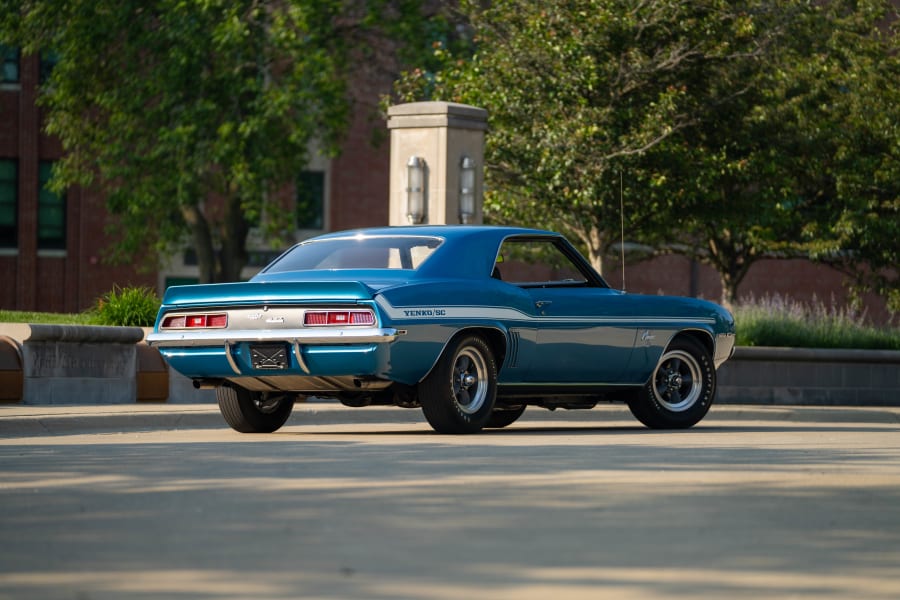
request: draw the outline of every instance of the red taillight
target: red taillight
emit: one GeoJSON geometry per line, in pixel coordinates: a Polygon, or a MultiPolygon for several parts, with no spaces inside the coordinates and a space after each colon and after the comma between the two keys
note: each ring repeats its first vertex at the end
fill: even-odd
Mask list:
{"type": "Polygon", "coordinates": [[[164,328],[185,328],[186,318],[183,314],[179,316],[168,316],[164,318],[161,327],[164,328]]]}
{"type": "Polygon", "coordinates": [[[227,327],[227,314],[223,313],[214,313],[212,314],[199,314],[168,316],[164,318],[161,325],[161,329],[212,328],[223,328],[227,327]]]}
{"type": "Polygon", "coordinates": [[[304,325],[311,326],[316,326],[327,325],[327,312],[322,311],[312,312],[309,311],[305,313],[304,320],[304,325]]]}
{"type": "Polygon", "coordinates": [[[207,327],[212,328],[225,328],[227,325],[227,314],[212,314],[207,316],[207,327]]]}
{"type": "Polygon", "coordinates": [[[328,325],[344,325],[350,323],[350,319],[349,312],[328,312],[328,325]]]}
{"type": "Polygon", "coordinates": [[[202,328],[206,326],[207,319],[206,315],[189,315],[186,319],[186,328],[202,328]]]}
{"type": "Polygon", "coordinates": [[[355,325],[375,325],[375,315],[370,311],[354,311],[350,313],[350,324],[355,325]]]}
{"type": "Polygon", "coordinates": [[[375,317],[373,312],[369,310],[348,310],[344,311],[328,310],[315,310],[306,312],[304,318],[304,325],[309,326],[369,326],[375,324],[375,317]]]}

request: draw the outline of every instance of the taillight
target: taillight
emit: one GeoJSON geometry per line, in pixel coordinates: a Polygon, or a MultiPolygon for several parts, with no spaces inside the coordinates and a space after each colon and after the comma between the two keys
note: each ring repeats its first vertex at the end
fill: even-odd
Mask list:
{"type": "Polygon", "coordinates": [[[160,328],[186,328],[186,318],[183,314],[179,316],[168,316],[164,318],[160,328]]]}
{"type": "Polygon", "coordinates": [[[210,328],[225,328],[227,325],[227,314],[223,313],[214,313],[202,314],[178,315],[164,317],[160,327],[162,329],[187,329],[210,328]]]}
{"type": "Polygon", "coordinates": [[[304,319],[304,326],[370,326],[375,324],[375,316],[373,311],[369,310],[311,310],[305,312],[304,319]]]}
{"type": "Polygon", "coordinates": [[[207,316],[207,327],[212,328],[226,328],[228,319],[227,314],[221,313],[223,314],[213,314],[207,316]]]}

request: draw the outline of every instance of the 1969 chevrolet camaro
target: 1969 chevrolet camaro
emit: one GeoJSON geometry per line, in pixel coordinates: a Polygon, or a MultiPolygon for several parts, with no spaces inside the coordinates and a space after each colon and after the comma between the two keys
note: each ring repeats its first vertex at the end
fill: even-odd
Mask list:
{"type": "Polygon", "coordinates": [[[587,409],[602,401],[626,402],[636,418],[650,428],[686,428],[703,419],[715,397],[716,369],[733,353],[735,323],[730,313],[714,303],[690,298],[636,295],[611,289],[569,242],[558,233],[510,227],[466,226],[417,226],[368,229],[328,234],[294,245],[248,282],[169,287],[148,343],[158,348],[172,367],[203,388],[215,387],[221,413],[229,425],[239,432],[274,432],[286,422],[298,397],[334,398],[349,406],[386,405],[421,408],[430,426],[441,433],[467,433],[510,425],[529,407],[587,409]]]}

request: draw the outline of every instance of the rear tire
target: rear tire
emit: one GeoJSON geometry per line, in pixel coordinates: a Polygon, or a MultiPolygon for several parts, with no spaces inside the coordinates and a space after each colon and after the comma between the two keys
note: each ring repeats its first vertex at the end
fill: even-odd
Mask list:
{"type": "Polygon", "coordinates": [[[485,427],[488,428],[504,428],[511,424],[520,418],[526,409],[526,405],[523,405],[500,409],[495,409],[490,416],[485,427]]]}
{"type": "Polygon", "coordinates": [[[419,397],[424,415],[434,430],[440,433],[459,434],[478,432],[487,424],[492,414],[496,397],[497,366],[492,352],[484,339],[476,335],[467,335],[451,341],[431,372],[419,385],[419,397]]]}
{"type": "Polygon", "coordinates": [[[664,352],[648,382],[628,403],[631,412],[642,424],[654,429],[672,429],[689,428],[701,420],[707,413],[714,400],[716,384],[716,373],[709,352],[698,342],[690,338],[680,338],[673,341],[664,352]]]}
{"type": "Polygon", "coordinates": [[[253,392],[237,386],[221,385],[216,388],[216,395],[220,411],[226,422],[235,430],[242,433],[271,433],[282,427],[289,417],[292,411],[295,399],[294,395],[288,393],[274,392],[253,392]]]}

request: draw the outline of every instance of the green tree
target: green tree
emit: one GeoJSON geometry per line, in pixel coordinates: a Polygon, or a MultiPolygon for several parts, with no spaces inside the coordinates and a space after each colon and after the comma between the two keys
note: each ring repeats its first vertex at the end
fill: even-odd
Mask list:
{"type": "Polygon", "coordinates": [[[602,271],[602,259],[620,238],[620,174],[628,173],[629,207],[626,232],[646,242],[655,241],[672,229],[671,221],[654,217],[670,209],[671,199],[660,189],[665,179],[643,167],[643,157],[652,149],[694,127],[710,105],[726,103],[746,92],[746,83],[728,76],[735,67],[764,56],[785,31],[779,14],[764,10],[751,19],[746,6],[725,2],[688,3],[669,0],[643,4],[624,0],[578,0],[535,3],[524,0],[497,0],[484,9],[479,2],[462,3],[474,31],[475,52],[471,60],[460,60],[442,48],[447,68],[435,75],[422,71],[409,72],[396,88],[405,100],[430,92],[434,97],[477,104],[488,109],[491,127],[487,147],[489,193],[485,204],[490,218],[562,227],[582,241],[594,266],[602,271]]]}
{"type": "MultiPolygon", "coordinates": [[[[849,201],[840,191],[835,130],[837,114],[867,91],[859,87],[873,61],[891,54],[892,41],[877,28],[891,6],[882,0],[812,3],[802,0],[769,0],[642,3],[625,0],[560,0],[536,4],[521,0],[497,0],[485,8],[478,2],[462,3],[473,30],[472,57],[438,48],[443,69],[410,71],[395,87],[405,101],[430,97],[478,104],[489,110],[490,128],[487,141],[487,215],[491,219],[562,228],[581,240],[596,268],[620,237],[620,199],[625,200],[625,236],[665,252],[680,252],[713,266],[721,275],[726,302],[734,299],[740,282],[754,261],[765,257],[806,255],[826,236],[832,251],[860,239],[864,227],[853,227],[854,237],[822,226],[849,201]]],[[[892,122],[885,112],[892,103],[882,95],[878,101],[884,123],[892,122]]],[[[844,160],[843,178],[862,174],[844,160]]],[[[867,149],[847,141],[847,157],[867,149]]],[[[867,136],[847,125],[846,140],[867,136]]],[[[882,87],[896,91],[896,83],[883,74],[882,87]]],[[[861,258],[862,252],[841,254],[861,258]]]]}
{"type": "Polygon", "coordinates": [[[842,64],[849,65],[849,75],[841,80],[837,100],[831,105],[829,129],[832,133],[833,163],[832,169],[836,201],[828,205],[825,217],[810,231],[816,242],[811,245],[812,256],[839,269],[849,276],[857,291],[874,291],[886,298],[889,310],[900,313],[900,241],[900,104],[900,15],[895,11],[886,18],[875,12],[881,25],[877,35],[869,35],[867,24],[836,31],[831,40],[832,54],[842,57],[842,64]],[[856,34],[859,29],[865,34],[861,38],[856,34]],[[892,28],[884,27],[890,21],[892,28]]]}
{"type": "Polygon", "coordinates": [[[121,239],[117,247],[119,258],[153,258],[182,244],[188,234],[197,252],[202,281],[236,281],[247,261],[246,240],[251,224],[263,223],[272,237],[292,227],[277,194],[291,184],[307,163],[309,143],[314,139],[326,153],[335,154],[352,105],[347,78],[387,56],[414,31],[421,18],[418,1],[409,0],[95,0],[0,0],[0,37],[19,43],[27,54],[51,47],[60,58],[42,91],[41,102],[46,108],[46,131],[59,137],[67,153],[54,176],[58,189],[75,184],[97,187],[105,193],[121,239]]]}
{"type": "MultiPolygon", "coordinates": [[[[811,257],[841,265],[861,283],[870,286],[875,280],[862,264],[873,266],[879,276],[889,276],[888,266],[896,263],[897,187],[887,174],[897,162],[896,89],[897,76],[896,43],[881,26],[888,17],[889,5],[883,2],[835,2],[805,6],[784,4],[777,9],[793,14],[774,53],[734,74],[747,84],[745,92],[727,103],[711,106],[696,126],[651,160],[667,176],[669,188],[685,209],[682,242],[673,249],[714,267],[721,275],[725,302],[734,302],[740,282],[754,262],[762,258],[811,257]]],[[[875,285],[884,294],[890,285],[875,285]]]]}

